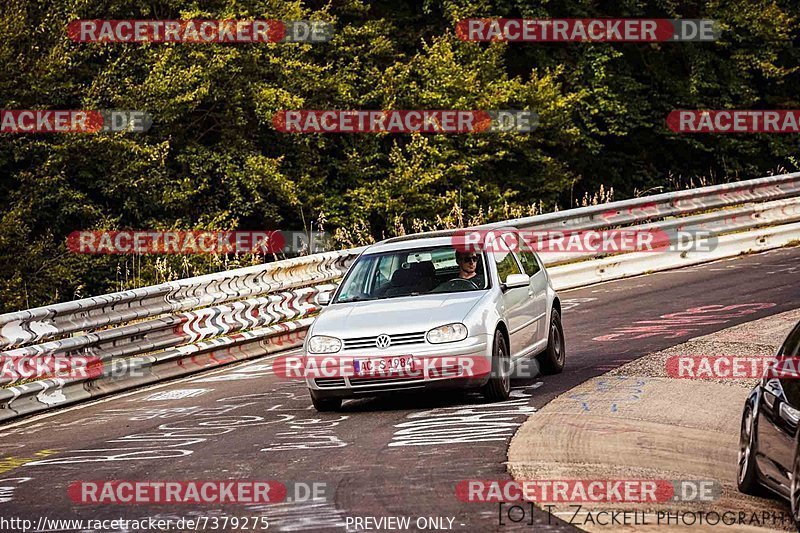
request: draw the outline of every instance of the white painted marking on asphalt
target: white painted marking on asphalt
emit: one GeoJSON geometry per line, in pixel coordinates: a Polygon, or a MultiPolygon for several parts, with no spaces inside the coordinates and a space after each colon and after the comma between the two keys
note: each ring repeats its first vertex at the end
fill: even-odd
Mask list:
{"type": "Polygon", "coordinates": [[[581,304],[586,303],[597,300],[597,298],[587,297],[582,298],[577,298],[565,299],[561,301],[562,312],[567,311],[565,310],[571,309],[580,305],[581,304]]]}
{"type": "MultiPolygon", "coordinates": [[[[298,419],[293,415],[288,415],[292,417],[284,420],[290,431],[276,432],[276,441],[269,446],[261,449],[261,451],[276,451],[316,449],[344,447],[348,445],[336,435],[334,428],[350,417],[341,415],[337,420],[329,420],[320,418],[298,419]]],[[[269,411],[275,410],[271,408],[269,411]]]]}
{"type": "Polygon", "coordinates": [[[154,394],[142,399],[144,401],[155,401],[176,400],[186,398],[191,398],[199,396],[211,391],[215,389],[202,389],[177,389],[166,391],[164,391],[154,394]]]}
{"type": "Polygon", "coordinates": [[[406,417],[409,421],[394,425],[396,430],[388,447],[409,446],[449,445],[459,443],[503,441],[511,437],[528,415],[536,412],[536,408],[529,405],[531,396],[520,390],[516,390],[511,393],[512,400],[494,403],[459,405],[412,413],[406,417]]]}
{"type": "Polygon", "coordinates": [[[17,486],[33,479],[29,477],[13,477],[0,480],[0,504],[3,504],[13,502],[13,496],[15,491],[20,487],[17,486]],[[12,483],[13,481],[14,485],[6,485],[12,483]]]}
{"type": "Polygon", "coordinates": [[[171,418],[188,415],[194,415],[204,410],[199,406],[189,406],[185,407],[161,407],[157,408],[145,407],[121,409],[107,409],[102,412],[110,417],[118,416],[127,417],[127,419],[133,421],[138,421],[149,420],[158,418],[163,419],[171,418]]]}
{"type": "Polygon", "coordinates": [[[271,364],[256,364],[235,369],[231,372],[210,377],[202,376],[193,380],[192,383],[211,383],[225,381],[235,381],[251,379],[273,375],[273,368],[271,364]]]}

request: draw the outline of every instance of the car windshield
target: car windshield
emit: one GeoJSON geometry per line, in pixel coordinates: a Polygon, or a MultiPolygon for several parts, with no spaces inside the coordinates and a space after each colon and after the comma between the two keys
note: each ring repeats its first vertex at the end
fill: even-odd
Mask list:
{"type": "Polygon", "coordinates": [[[451,247],[406,250],[365,255],[361,256],[346,277],[338,294],[333,303],[341,303],[426,294],[460,292],[484,290],[488,288],[485,260],[483,254],[472,252],[458,252],[451,247]]]}

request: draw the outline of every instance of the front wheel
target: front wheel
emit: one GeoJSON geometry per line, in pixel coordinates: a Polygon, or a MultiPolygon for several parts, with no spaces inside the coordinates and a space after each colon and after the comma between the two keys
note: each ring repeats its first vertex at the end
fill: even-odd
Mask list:
{"type": "Polygon", "coordinates": [[[543,374],[557,374],[562,372],[565,362],[565,343],[563,329],[559,312],[554,308],[551,312],[551,319],[549,329],[548,342],[547,347],[537,358],[543,374]]]}
{"type": "Polygon", "coordinates": [[[760,495],[760,490],[755,462],[755,438],[753,434],[754,422],[753,418],[754,414],[752,406],[747,405],[744,410],[741,425],[739,443],[737,478],[737,487],[740,492],[752,495],[760,495]]]}
{"type": "Polygon", "coordinates": [[[310,389],[309,390],[313,406],[319,412],[330,412],[339,410],[342,405],[342,398],[321,397],[314,390],[310,389]]]}
{"type": "Polygon", "coordinates": [[[792,480],[790,486],[790,500],[792,516],[797,530],[800,531],[800,453],[800,446],[796,445],[795,457],[793,463],[792,480]]]}
{"type": "Polygon", "coordinates": [[[510,360],[505,338],[500,331],[496,331],[494,338],[491,371],[489,380],[483,388],[483,394],[486,399],[490,401],[504,401],[508,399],[510,395],[510,360]]]}

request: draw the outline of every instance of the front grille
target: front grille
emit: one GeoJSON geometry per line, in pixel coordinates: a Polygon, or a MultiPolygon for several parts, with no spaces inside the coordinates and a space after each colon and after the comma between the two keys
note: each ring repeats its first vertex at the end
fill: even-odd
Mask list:
{"type": "MultiPolygon", "coordinates": [[[[418,332],[414,333],[393,334],[389,336],[391,340],[391,346],[418,344],[425,342],[425,332],[418,332]]],[[[344,350],[372,348],[376,348],[376,342],[377,336],[372,336],[368,337],[364,337],[344,339],[344,350]]]]}
{"type": "Polygon", "coordinates": [[[390,377],[392,378],[363,377],[359,378],[351,377],[350,382],[351,386],[364,385],[373,385],[388,384],[409,382],[424,381],[424,377],[390,377]]]}
{"type": "Polygon", "coordinates": [[[318,387],[322,388],[343,387],[346,385],[344,378],[319,378],[315,379],[315,383],[318,387]]]}

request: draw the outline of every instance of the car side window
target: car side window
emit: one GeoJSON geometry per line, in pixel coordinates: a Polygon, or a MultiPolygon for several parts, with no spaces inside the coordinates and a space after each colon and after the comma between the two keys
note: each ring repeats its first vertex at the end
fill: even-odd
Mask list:
{"type": "Polygon", "coordinates": [[[352,271],[348,273],[347,279],[348,284],[340,286],[340,292],[337,298],[339,300],[348,300],[365,292],[367,288],[368,276],[373,265],[372,261],[367,260],[357,262],[353,267],[352,271]]]}
{"type": "MultiPolygon", "coordinates": [[[[787,400],[792,407],[796,409],[800,409],[800,379],[791,377],[780,379],[781,385],[787,400]]],[[[780,357],[785,358],[792,358],[800,356],[800,325],[799,323],[789,335],[782,346],[780,352],[780,357]]],[[[793,364],[790,368],[794,368],[793,364]]]]}
{"type": "Polygon", "coordinates": [[[518,252],[518,256],[526,274],[532,277],[541,270],[538,262],[534,254],[530,251],[525,250],[521,250],[518,252]]]}
{"type": "Polygon", "coordinates": [[[800,324],[798,324],[786,339],[781,349],[780,353],[782,357],[800,357],[800,324]]]}
{"type": "Polygon", "coordinates": [[[491,254],[494,258],[497,267],[497,271],[500,282],[504,282],[510,274],[520,274],[522,273],[519,266],[512,253],[508,252],[492,252],[491,254]]]}
{"type": "Polygon", "coordinates": [[[380,258],[378,262],[376,275],[374,276],[372,290],[374,291],[389,284],[392,276],[398,267],[396,255],[387,255],[380,258]]]}

